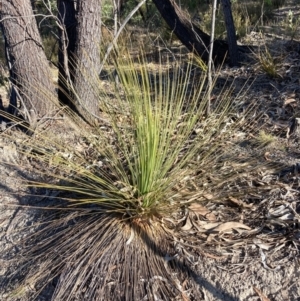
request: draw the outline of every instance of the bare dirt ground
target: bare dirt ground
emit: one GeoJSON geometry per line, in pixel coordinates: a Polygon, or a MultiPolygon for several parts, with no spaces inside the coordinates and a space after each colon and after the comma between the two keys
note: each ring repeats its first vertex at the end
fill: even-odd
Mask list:
{"type": "MultiPolygon", "coordinates": [[[[271,180],[279,183],[278,189],[265,196],[254,196],[247,204],[254,205],[244,207],[232,200],[232,204],[218,204],[217,208],[208,202],[206,206],[210,213],[217,215],[220,221],[229,220],[243,222],[251,228],[250,232],[246,235],[236,229],[223,233],[203,233],[203,250],[199,256],[191,256],[189,276],[197,283],[197,287],[203,300],[208,301],[220,300],[229,301],[245,300],[249,301],[288,300],[300,300],[300,272],[299,268],[300,258],[299,252],[300,240],[300,136],[295,125],[296,119],[300,117],[300,42],[281,39],[269,39],[270,50],[281,54],[278,66],[279,78],[272,79],[259,69],[259,65],[249,59],[249,64],[240,68],[223,68],[218,85],[222,86],[226,82],[236,80],[235,91],[240,89],[247,80],[252,84],[245,102],[253,101],[259,103],[259,110],[265,112],[263,130],[274,137],[274,141],[259,154],[263,159],[281,162],[284,167],[280,173],[252,180],[263,186],[271,180]],[[208,247],[205,242],[212,239],[216,242],[208,247]]],[[[23,274],[18,268],[18,264],[10,260],[22,245],[22,240],[36,229],[31,226],[36,216],[32,210],[20,209],[17,205],[34,203],[34,199],[24,196],[26,192],[22,185],[22,180],[31,175],[23,168],[22,157],[16,150],[16,146],[0,135],[0,174],[0,255],[0,281],[4,283],[8,273],[23,274]]],[[[43,301],[50,300],[56,283],[50,283],[36,300],[43,301]]],[[[255,152],[255,147],[249,142],[251,137],[246,137],[245,143],[238,146],[236,152],[255,152]]],[[[0,300],[10,300],[9,291],[15,284],[6,282],[6,289],[0,290],[0,300]]],[[[58,130],[61,140],[68,139],[72,142],[72,131],[68,130],[58,130]]],[[[258,40],[257,33],[253,32],[248,38],[258,40]]],[[[5,92],[2,88],[1,94],[4,100],[5,92]]]]}

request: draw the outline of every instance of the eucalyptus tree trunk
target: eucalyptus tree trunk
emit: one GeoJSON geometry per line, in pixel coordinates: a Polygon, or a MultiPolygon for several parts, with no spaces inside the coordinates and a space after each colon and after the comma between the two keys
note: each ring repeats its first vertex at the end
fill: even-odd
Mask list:
{"type": "Polygon", "coordinates": [[[101,16],[101,0],[79,0],[75,1],[65,0],[58,0],[59,15],[64,28],[61,32],[61,44],[59,57],[60,63],[60,82],[64,91],[60,94],[62,102],[66,102],[66,96],[61,96],[67,93],[67,98],[72,101],[72,105],[76,110],[85,120],[91,124],[97,123],[97,119],[99,114],[99,100],[96,87],[98,80],[98,76],[100,69],[101,16]]]}
{"type": "Polygon", "coordinates": [[[18,111],[31,126],[34,127],[37,119],[49,114],[53,106],[51,102],[55,100],[55,89],[50,68],[45,54],[36,22],[31,5],[30,0],[1,0],[0,9],[0,25],[5,41],[6,54],[12,86],[10,104],[10,112],[17,110],[17,104],[20,104],[20,109],[18,106],[18,111]]]}

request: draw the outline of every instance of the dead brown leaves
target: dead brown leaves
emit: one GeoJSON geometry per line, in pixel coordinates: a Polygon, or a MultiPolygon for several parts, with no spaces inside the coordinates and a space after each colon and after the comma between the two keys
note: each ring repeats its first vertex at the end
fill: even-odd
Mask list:
{"type": "Polygon", "coordinates": [[[258,294],[261,300],[262,301],[272,301],[267,297],[265,296],[263,292],[259,289],[257,287],[253,286],[254,291],[258,294]]]}

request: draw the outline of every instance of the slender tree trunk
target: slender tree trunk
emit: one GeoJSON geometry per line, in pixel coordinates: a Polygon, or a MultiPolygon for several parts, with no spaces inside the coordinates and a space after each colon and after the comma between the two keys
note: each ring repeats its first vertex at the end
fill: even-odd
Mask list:
{"type": "Polygon", "coordinates": [[[227,34],[227,39],[229,51],[230,62],[231,66],[238,66],[239,59],[238,54],[238,50],[236,36],[235,28],[232,13],[230,0],[221,0],[224,15],[227,34]]]}
{"type": "Polygon", "coordinates": [[[74,78],[74,66],[72,62],[74,63],[74,54],[76,38],[76,26],[77,22],[75,16],[76,12],[75,7],[75,1],[62,0],[58,0],[57,5],[59,13],[58,16],[61,23],[59,45],[59,51],[58,55],[59,59],[59,68],[58,83],[59,87],[58,96],[60,102],[67,105],[74,110],[75,109],[75,105],[72,101],[73,98],[71,85],[72,85],[74,78]]]}
{"type": "Polygon", "coordinates": [[[208,89],[208,93],[207,108],[206,110],[207,116],[210,115],[211,98],[211,94],[213,87],[213,77],[212,75],[214,68],[212,57],[213,51],[215,30],[216,8],[217,10],[217,0],[213,0],[212,12],[211,31],[211,38],[210,36],[211,42],[209,52],[208,71],[207,69],[208,81],[208,85],[209,85],[208,89]]]}
{"type": "Polygon", "coordinates": [[[60,62],[61,65],[60,84],[65,77],[67,81],[62,85],[63,93],[72,89],[72,95],[68,95],[69,100],[71,99],[76,110],[85,120],[91,124],[95,123],[99,114],[99,100],[95,86],[98,80],[98,75],[100,71],[100,53],[101,31],[101,0],[79,0],[75,2],[68,0],[58,0],[58,5],[60,17],[63,22],[65,29],[61,34],[65,36],[65,44],[61,45],[60,62]],[[69,70],[61,70],[67,66],[69,70]],[[67,84],[70,89],[65,89],[67,84]],[[68,11],[69,7],[71,11],[68,11]],[[66,62],[67,58],[68,64],[66,62]]]}
{"type": "MultiPolygon", "coordinates": [[[[210,36],[205,33],[194,24],[192,22],[184,13],[176,3],[174,0],[152,0],[155,5],[164,19],[171,29],[183,44],[191,51],[201,56],[204,61],[208,62],[210,41],[210,36]]],[[[214,49],[213,56],[216,61],[222,62],[225,58],[228,51],[228,45],[223,41],[218,40],[214,42],[214,49]]]]}
{"type": "Polygon", "coordinates": [[[28,121],[32,127],[37,119],[49,114],[52,107],[51,99],[53,102],[55,98],[55,89],[50,68],[45,54],[31,5],[30,0],[1,0],[0,9],[0,25],[4,36],[10,77],[12,85],[11,98],[11,109],[16,103],[17,98],[20,102],[21,107],[18,111],[23,115],[24,119],[28,121]]]}

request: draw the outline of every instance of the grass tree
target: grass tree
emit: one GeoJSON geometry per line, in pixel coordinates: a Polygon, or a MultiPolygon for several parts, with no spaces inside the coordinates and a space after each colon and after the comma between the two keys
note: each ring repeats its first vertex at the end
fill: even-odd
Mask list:
{"type": "MultiPolygon", "coordinates": [[[[238,130],[251,131],[251,122],[246,114],[235,114],[235,102],[226,91],[212,106],[210,116],[206,115],[207,98],[206,79],[191,70],[193,65],[163,62],[153,71],[143,58],[133,61],[127,55],[125,59],[117,58],[115,64],[121,85],[104,86],[97,81],[93,82],[93,92],[97,94],[103,118],[100,126],[90,127],[68,110],[65,112],[73,125],[77,141],[81,141],[80,146],[62,140],[50,131],[36,131],[35,136],[28,139],[22,139],[19,149],[33,166],[34,180],[24,182],[28,188],[33,187],[42,197],[49,195],[45,205],[47,214],[34,225],[35,233],[28,236],[17,258],[23,276],[10,297],[33,300],[48,283],[57,279],[53,300],[157,300],[188,299],[190,292],[186,292],[182,286],[183,276],[186,272],[191,278],[192,273],[182,253],[179,257],[176,245],[181,242],[183,248],[188,248],[195,253],[199,246],[190,232],[191,227],[183,227],[197,206],[208,200],[221,201],[233,196],[240,195],[240,191],[230,190],[230,184],[261,167],[262,163],[250,157],[237,157],[232,149],[234,133],[238,130]]],[[[195,299],[200,298],[194,289],[195,299]]],[[[243,195],[248,194],[246,186],[243,195]]]]}

